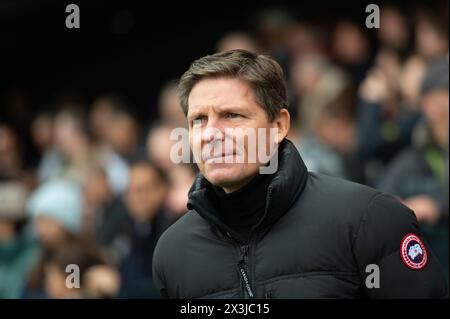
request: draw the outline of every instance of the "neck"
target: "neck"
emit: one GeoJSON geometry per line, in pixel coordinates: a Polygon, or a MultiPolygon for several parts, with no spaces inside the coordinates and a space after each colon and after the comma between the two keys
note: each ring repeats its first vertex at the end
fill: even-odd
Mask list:
{"type": "Polygon", "coordinates": [[[264,174],[266,175],[257,174],[249,179],[247,183],[236,190],[231,192],[227,192],[230,188],[226,189],[219,187],[213,187],[215,195],[216,196],[222,221],[230,227],[244,236],[247,236],[250,232],[251,228],[256,225],[265,213],[265,200],[267,192],[267,189],[273,177],[273,175],[264,174]]]}
{"type": "Polygon", "coordinates": [[[223,191],[228,194],[231,193],[235,192],[244,187],[254,178],[255,178],[256,175],[252,175],[243,180],[238,183],[231,185],[222,187],[223,191]]]}

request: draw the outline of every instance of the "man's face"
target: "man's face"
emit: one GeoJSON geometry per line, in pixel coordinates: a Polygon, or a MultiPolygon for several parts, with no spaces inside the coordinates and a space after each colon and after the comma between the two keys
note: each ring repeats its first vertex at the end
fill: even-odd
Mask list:
{"type": "Polygon", "coordinates": [[[189,132],[190,146],[193,152],[200,170],[207,180],[217,186],[223,187],[225,191],[230,192],[238,189],[247,183],[253,176],[259,172],[261,161],[258,155],[261,151],[267,157],[271,151],[270,128],[276,128],[276,121],[270,122],[264,110],[255,101],[253,92],[250,86],[238,79],[222,77],[204,79],[197,83],[191,90],[188,101],[189,107],[187,117],[189,124],[189,132]],[[252,138],[247,136],[255,136],[256,143],[251,143],[252,138]],[[265,143],[258,143],[265,138],[265,143]]]}

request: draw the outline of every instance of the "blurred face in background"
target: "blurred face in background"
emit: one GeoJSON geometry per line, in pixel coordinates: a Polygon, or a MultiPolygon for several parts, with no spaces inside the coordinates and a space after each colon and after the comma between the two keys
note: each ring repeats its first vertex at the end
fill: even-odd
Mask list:
{"type": "Polygon", "coordinates": [[[104,204],[113,197],[112,191],[109,185],[106,173],[101,167],[92,167],[88,173],[89,177],[85,181],[84,186],[84,190],[86,205],[90,208],[94,209],[99,207],[104,204]]]}
{"type": "Polygon", "coordinates": [[[380,50],[376,58],[376,65],[379,70],[385,74],[386,78],[392,88],[397,88],[400,74],[401,70],[401,66],[400,59],[398,55],[395,51],[386,49],[387,50],[380,50]]]}
{"type": "Polygon", "coordinates": [[[0,216],[0,246],[2,243],[6,243],[10,240],[13,239],[16,234],[14,221],[11,220],[0,216]]]}
{"type": "Polygon", "coordinates": [[[285,41],[290,53],[294,60],[300,58],[307,56],[316,55],[321,53],[325,47],[325,39],[324,34],[319,26],[315,25],[310,25],[302,23],[296,23],[289,26],[289,27],[285,35],[285,41]]]}
{"type": "Polygon", "coordinates": [[[108,99],[104,98],[98,98],[92,105],[90,114],[89,115],[89,122],[90,128],[95,137],[99,141],[104,141],[107,139],[108,129],[109,124],[110,126],[110,121],[113,115],[113,106],[108,99]]]}
{"type": "Polygon", "coordinates": [[[422,99],[422,110],[433,132],[434,137],[441,147],[448,148],[448,141],[449,119],[449,89],[437,89],[439,90],[434,90],[425,95],[422,99]]]}
{"type": "Polygon", "coordinates": [[[397,9],[387,6],[383,6],[380,16],[380,28],[376,30],[378,31],[378,36],[382,44],[389,47],[400,50],[404,49],[408,45],[409,37],[409,32],[407,22],[405,18],[397,9]]]}
{"type": "Polygon", "coordinates": [[[54,130],[55,142],[56,146],[69,160],[73,160],[83,155],[86,150],[88,144],[88,140],[86,134],[88,132],[83,132],[82,128],[73,115],[68,112],[63,111],[58,114],[55,119],[54,124],[54,130]]]}
{"type": "Polygon", "coordinates": [[[172,131],[173,127],[168,125],[162,125],[154,128],[150,131],[147,137],[146,146],[147,153],[148,157],[160,167],[166,170],[170,170],[173,165],[170,155],[171,149],[175,142],[170,139],[170,135],[172,131]]]}
{"type": "Polygon", "coordinates": [[[291,81],[293,85],[294,92],[299,96],[303,96],[312,94],[316,93],[319,86],[321,80],[327,70],[326,60],[322,57],[317,55],[309,55],[303,57],[292,64],[291,69],[291,81]]]}
{"type": "Polygon", "coordinates": [[[59,244],[63,243],[70,235],[64,226],[63,226],[55,220],[45,216],[37,216],[35,220],[34,219],[37,235],[41,243],[45,246],[49,248],[55,247],[59,244]]]}
{"type": "Polygon", "coordinates": [[[108,141],[115,151],[124,156],[130,156],[136,148],[137,144],[138,134],[138,127],[137,123],[131,115],[122,112],[114,115],[111,119],[107,127],[107,139],[108,141]]]}
{"type": "Polygon", "coordinates": [[[143,163],[145,164],[136,164],[130,168],[129,186],[126,192],[126,203],[129,211],[133,218],[134,219],[139,222],[147,222],[152,220],[152,219],[163,204],[167,191],[167,186],[158,173],[150,164],[143,163]]]}
{"type": "Polygon", "coordinates": [[[416,40],[416,49],[419,54],[420,55],[427,60],[431,60],[447,53],[448,51],[448,35],[444,31],[440,30],[432,23],[428,17],[424,17],[420,19],[417,25],[416,40]]]}
{"type": "Polygon", "coordinates": [[[340,21],[335,28],[332,38],[332,50],[338,61],[346,65],[358,65],[364,62],[368,59],[369,49],[369,45],[367,37],[362,31],[360,27],[347,21],[340,21]]]}
{"type": "Polygon", "coordinates": [[[52,138],[52,133],[53,122],[51,116],[44,114],[39,114],[33,121],[31,129],[31,132],[34,143],[40,151],[44,151],[52,146],[53,139],[52,138]]]}
{"type": "Polygon", "coordinates": [[[161,119],[164,123],[168,123],[176,127],[186,127],[187,125],[186,119],[184,114],[181,108],[180,101],[177,92],[177,87],[175,83],[170,83],[164,87],[161,94],[159,98],[159,102],[158,107],[161,119]]]}
{"type": "Polygon", "coordinates": [[[9,127],[0,125],[0,176],[7,177],[17,177],[21,169],[21,159],[20,155],[18,142],[17,138],[9,127]]]}

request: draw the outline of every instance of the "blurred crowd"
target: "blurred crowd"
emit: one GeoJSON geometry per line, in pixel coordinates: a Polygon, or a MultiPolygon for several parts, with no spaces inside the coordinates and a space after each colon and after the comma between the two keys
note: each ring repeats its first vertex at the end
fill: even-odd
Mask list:
{"type": "MultiPolygon", "coordinates": [[[[12,102],[0,120],[0,298],[157,298],[152,279],[152,255],[156,242],[163,231],[186,212],[187,194],[197,172],[196,164],[175,164],[170,160],[171,130],[187,125],[180,107],[175,80],[161,84],[157,118],[142,120],[135,116],[130,105],[116,92],[100,95],[88,103],[80,103],[77,97],[60,95],[49,104],[38,107],[27,123],[20,92],[10,92],[12,102]],[[74,289],[67,285],[69,264],[79,266],[80,288],[74,289]],[[28,156],[30,143],[38,156],[34,161],[28,156]]],[[[309,170],[340,177],[371,186],[396,196],[415,212],[424,234],[448,275],[448,167],[449,93],[448,8],[411,7],[407,9],[386,4],[381,7],[381,29],[367,29],[364,24],[349,18],[300,20],[280,8],[260,11],[254,31],[237,30],[218,37],[216,51],[222,51],[239,48],[272,55],[284,68],[289,91],[289,105],[292,121],[289,137],[297,146],[309,170]]]]}

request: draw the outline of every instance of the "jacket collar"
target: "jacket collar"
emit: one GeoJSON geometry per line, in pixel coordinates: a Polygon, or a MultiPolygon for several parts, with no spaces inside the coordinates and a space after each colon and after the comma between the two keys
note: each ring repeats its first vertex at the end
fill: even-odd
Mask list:
{"type": "MultiPolygon", "coordinates": [[[[291,141],[284,139],[280,144],[278,150],[278,170],[272,180],[268,187],[266,198],[265,211],[264,215],[254,229],[266,227],[273,224],[286,213],[301,193],[307,181],[307,169],[298,151],[291,141]]],[[[200,172],[196,178],[189,192],[187,205],[188,209],[197,211],[199,215],[217,227],[225,234],[232,235],[233,238],[243,241],[238,234],[221,221],[217,205],[207,193],[213,191],[212,186],[200,172]]]]}

